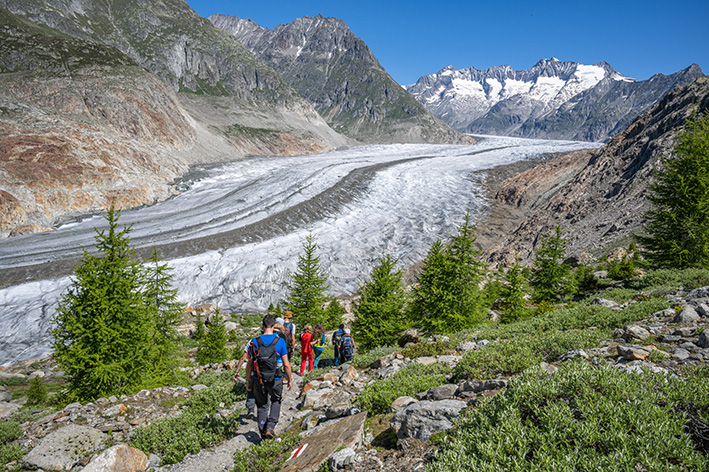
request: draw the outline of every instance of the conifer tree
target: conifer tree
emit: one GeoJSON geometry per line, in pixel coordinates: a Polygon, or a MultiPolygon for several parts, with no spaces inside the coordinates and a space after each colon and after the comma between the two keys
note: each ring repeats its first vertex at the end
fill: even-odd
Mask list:
{"type": "Polygon", "coordinates": [[[39,376],[34,376],[30,381],[30,385],[27,392],[27,405],[40,405],[46,403],[48,398],[47,389],[42,380],[39,376]]]}
{"type": "Polygon", "coordinates": [[[291,281],[288,285],[289,295],[287,302],[288,309],[293,312],[295,320],[302,324],[309,323],[313,325],[320,323],[325,324],[323,306],[327,301],[326,290],[328,289],[327,276],[320,263],[320,257],[316,254],[317,244],[312,234],[308,235],[302,244],[303,248],[303,253],[299,255],[297,271],[291,275],[291,281]]]}
{"type": "Polygon", "coordinates": [[[178,341],[179,335],[177,328],[182,319],[185,306],[177,300],[178,291],[172,287],[171,282],[174,277],[166,263],[162,262],[155,247],[147,265],[144,295],[146,306],[150,309],[154,323],[152,334],[153,360],[151,364],[154,380],[162,378],[165,382],[176,365],[180,349],[178,341]]]}
{"type": "Polygon", "coordinates": [[[554,235],[543,238],[539,247],[535,252],[535,259],[531,271],[529,281],[534,290],[533,298],[537,302],[545,301],[554,303],[560,300],[567,291],[567,277],[570,269],[562,263],[566,253],[566,241],[562,236],[562,229],[560,225],[556,227],[554,235]]]}
{"type": "Polygon", "coordinates": [[[526,294],[525,287],[527,282],[524,273],[524,269],[516,259],[514,264],[510,266],[504,274],[503,279],[505,283],[502,287],[500,306],[502,310],[501,322],[505,323],[512,322],[527,317],[530,312],[527,306],[526,294]]]}
{"type": "Polygon", "coordinates": [[[411,308],[411,314],[415,322],[431,332],[440,333],[454,332],[481,322],[485,314],[486,304],[479,286],[485,271],[484,265],[479,258],[480,252],[476,247],[475,227],[471,222],[470,214],[466,213],[464,221],[458,228],[458,234],[452,237],[447,246],[437,240],[432,246],[423,264],[422,271],[417,280],[417,285],[414,290],[414,298],[411,308]]]}
{"type": "Polygon", "coordinates": [[[325,320],[326,320],[324,324],[326,329],[336,329],[342,322],[342,317],[345,313],[345,309],[336,297],[331,297],[330,302],[325,310],[325,320]]]}
{"type": "Polygon", "coordinates": [[[646,236],[638,238],[647,251],[646,258],[657,267],[709,267],[709,113],[701,118],[687,121],[685,131],[679,134],[679,143],[675,148],[675,159],[664,159],[664,169],[658,170],[656,181],[650,188],[649,199],[653,206],[647,214],[646,236]]]}
{"type": "Polygon", "coordinates": [[[195,356],[197,361],[200,365],[221,362],[227,359],[229,353],[226,347],[227,337],[224,321],[219,310],[216,310],[214,314],[210,317],[206,332],[200,342],[195,356]]]}
{"type": "Polygon", "coordinates": [[[55,359],[67,374],[70,391],[78,398],[84,400],[117,393],[125,393],[137,388],[141,383],[150,360],[153,320],[144,302],[143,293],[144,270],[136,259],[128,237],[131,227],[118,228],[119,212],[112,207],[106,212],[107,230],[96,230],[96,256],[84,250],[83,257],[75,269],[72,284],[62,298],[53,321],[55,327],[52,332],[55,359]]]}
{"type": "Polygon", "coordinates": [[[353,324],[353,328],[357,342],[362,348],[368,350],[378,346],[395,344],[400,333],[406,329],[407,325],[404,315],[404,311],[407,300],[407,295],[402,282],[402,270],[395,269],[396,261],[390,254],[383,254],[372,269],[370,279],[359,286],[359,300],[355,305],[356,318],[353,324]]]}

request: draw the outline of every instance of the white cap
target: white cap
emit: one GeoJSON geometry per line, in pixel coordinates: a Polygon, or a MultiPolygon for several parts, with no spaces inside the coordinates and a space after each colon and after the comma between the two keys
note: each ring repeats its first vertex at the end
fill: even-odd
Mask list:
{"type": "Polygon", "coordinates": [[[281,317],[279,317],[275,319],[276,323],[276,324],[280,324],[283,325],[284,323],[284,319],[281,317]]]}
{"type": "Polygon", "coordinates": [[[345,328],[344,331],[345,334],[350,334],[350,332],[351,332],[349,328],[345,328]]]}

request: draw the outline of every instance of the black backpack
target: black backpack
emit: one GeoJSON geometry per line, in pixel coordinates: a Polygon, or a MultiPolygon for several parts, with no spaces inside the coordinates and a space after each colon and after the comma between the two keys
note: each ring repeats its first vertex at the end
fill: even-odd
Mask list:
{"type": "Polygon", "coordinates": [[[344,333],[344,331],[340,329],[338,329],[333,333],[332,338],[332,343],[333,345],[338,347],[339,350],[339,347],[340,341],[344,333]]]}
{"type": "Polygon", "coordinates": [[[275,335],[273,341],[267,345],[262,341],[261,337],[256,338],[256,344],[252,343],[250,347],[250,355],[253,359],[253,372],[261,384],[274,381],[276,377],[280,377],[280,372],[278,372],[278,354],[276,350],[276,345],[281,338],[275,335]]]}

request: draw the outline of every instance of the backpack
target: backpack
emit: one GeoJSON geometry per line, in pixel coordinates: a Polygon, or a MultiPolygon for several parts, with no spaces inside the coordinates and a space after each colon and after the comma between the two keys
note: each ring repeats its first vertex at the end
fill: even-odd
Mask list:
{"type": "Polygon", "coordinates": [[[335,346],[339,347],[340,341],[344,333],[343,329],[338,329],[333,333],[332,338],[332,344],[335,346]]]}
{"type": "Polygon", "coordinates": [[[293,349],[293,323],[291,322],[285,322],[284,324],[286,344],[288,353],[292,355],[293,349]]]}
{"type": "Polygon", "coordinates": [[[249,350],[249,355],[254,359],[253,366],[253,371],[261,384],[274,381],[276,378],[281,376],[278,368],[278,354],[276,350],[276,345],[280,339],[280,336],[275,336],[272,342],[267,345],[262,341],[261,337],[256,338],[256,343],[251,343],[249,350]]]}
{"type": "Polygon", "coordinates": [[[349,359],[353,358],[354,345],[353,338],[349,335],[343,335],[340,344],[340,353],[344,358],[349,359]]]}

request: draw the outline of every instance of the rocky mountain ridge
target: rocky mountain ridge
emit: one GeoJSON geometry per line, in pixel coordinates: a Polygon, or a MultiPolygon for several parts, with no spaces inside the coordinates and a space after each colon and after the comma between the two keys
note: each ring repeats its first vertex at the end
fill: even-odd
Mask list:
{"type": "Polygon", "coordinates": [[[508,66],[492,67],[483,71],[472,68],[455,70],[451,65],[434,74],[423,76],[414,84],[406,87],[433,115],[445,121],[460,132],[555,139],[567,139],[593,141],[604,141],[624,129],[638,115],[651,107],[672,89],[686,84],[704,75],[696,64],[669,76],[658,74],[645,81],[637,81],[619,74],[606,62],[588,65],[553,58],[541,60],[530,69],[517,71],[508,66]]]}
{"type": "Polygon", "coordinates": [[[122,209],[156,202],[172,195],[171,181],[185,174],[192,164],[237,160],[248,154],[287,155],[319,152],[354,142],[334,132],[305,100],[230,36],[217,29],[194,13],[184,2],[169,2],[140,9],[118,2],[103,7],[94,2],[7,2],[0,9],[0,23],[4,36],[0,51],[0,235],[11,236],[46,230],[69,218],[105,209],[112,202],[122,209]]]}
{"type": "Polygon", "coordinates": [[[364,41],[357,37],[342,20],[320,16],[299,18],[288,24],[280,24],[272,30],[258,25],[251,20],[216,14],[209,18],[216,26],[233,35],[252,52],[281,75],[285,81],[307,99],[335,130],[360,141],[370,143],[405,142],[449,143],[472,143],[471,138],[460,135],[435,119],[388,75],[364,41]]]}
{"type": "Polygon", "coordinates": [[[516,252],[522,260],[528,260],[543,237],[551,234],[554,227],[561,224],[569,245],[569,254],[583,258],[584,253],[592,253],[602,247],[629,241],[628,236],[641,230],[649,203],[645,197],[655,168],[662,165],[662,158],[671,158],[677,141],[677,135],[688,118],[703,116],[709,108],[709,78],[703,76],[688,85],[673,90],[649,111],[641,115],[625,130],[596,151],[580,151],[551,159],[505,180],[494,188],[494,198],[488,218],[494,221],[506,220],[505,225],[488,225],[483,240],[489,242],[488,256],[493,263],[509,262],[516,252]]]}

